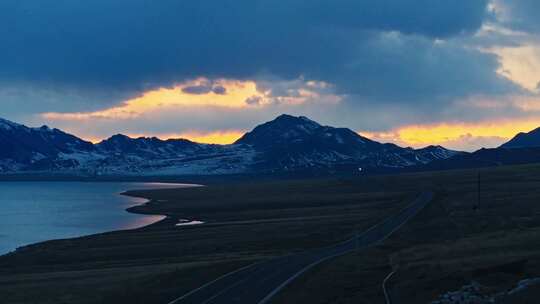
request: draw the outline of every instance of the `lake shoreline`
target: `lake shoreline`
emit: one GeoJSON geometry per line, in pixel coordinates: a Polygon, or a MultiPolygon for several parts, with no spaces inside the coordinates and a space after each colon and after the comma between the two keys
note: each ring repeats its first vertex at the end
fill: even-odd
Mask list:
{"type": "MultiPolygon", "coordinates": [[[[137,189],[130,189],[119,194],[122,195],[135,198],[146,199],[146,202],[126,208],[126,211],[133,214],[155,216],[164,216],[164,218],[156,222],[134,229],[145,229],[157,227],[167,227],[174,228],[179,221],[184,220],[194,220],[196,219],[191,219],[187,216],[183,217],[176,216],[169,213],[163,212],[159,212],[159,210],[153,210],[152,207],[159,204],[160,202],[153,199],[137,193],[141,191],[137,189]]],[[[195,184],[191,184],[191,186],[175,188],[170,188],[173,189],[191,188],[198,187],[202,187],[205,185],[195,184]]],[[[150,189],[144,191],[151,191],[156,189],[150,189]]],[[[187,184],[181,184],[186,186],[187,184]]]]}
{"type": "MultiPolygon", "coordinates": [[[[110,233],[133,230],[147,229],[151,229],[155,227],[173,227],[180,220],[175,217],[157,212],[143,212],[139,211],[140,207],[149,204],[152,200],[147,198],[135,195],[129,195],[128,192],[133,191],[140,191],[162,189],[163,185],[174,188],[189,188],[193,186],[201,186],[196,184],[174,183],[166,183],[153,181],[143,182],[148,189],[137,187],[138,183],[131,185],[129,181],[124,189],[120,190],[123,192],[112,191],[110,199],[105,198],[96,200],[97,208],[104,210],[108,209],[107,203],[115,203],[114,197],[119,196],[123,196],[135,199],[147,200],[141,202],[137,201],[129,207],[124,207],[117,210],[122,213],[143,216],[148,216],[159,217],[149,223],[142,222],[140,226],[124,228],[122,227],[122,221],[118,223],[118,227],[105,227],[99,231],[86,233],[84,230],[80,234],[69,232],[73,235],[63,236],[61,232],[58,236],[53,235],[48,239],[46,235],[43,239],[33,241],[31,240],[21,244],[14,243],[10,249],[9,245],[3,252],[0,252],[0,256],[10,255],[45,243],[64,240],[73,240],[81,238],[110,233]]],[[[11,181],[21,183],[65,183],[60,181],[41,181],[37,182],[23,181],[11,181]]],[[[76,205],[77,198],[73,197],[75,209],[88,208],[86,200],[85,205],[79,206],[76,205]]],[[[73,183],[97,183],[88,181],[84,182],[76,181],[70,181],[73,183]]],[[[24,221],[30,221],[26,215],[24,221]]],[[[66,199],[64,195],[59,200],[66,199]]],[[[9,234],[3,238],[10,238],[9,234]]],[[[32,209],[23,209],[27,212],[32,209]]],[[[108,226],[114,225],[108,222],[108,226]]]]}

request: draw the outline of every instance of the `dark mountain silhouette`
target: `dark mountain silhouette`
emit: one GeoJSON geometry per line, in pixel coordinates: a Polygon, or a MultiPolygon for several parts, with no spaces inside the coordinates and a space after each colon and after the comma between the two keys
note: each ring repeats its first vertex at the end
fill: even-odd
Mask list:
{"type": "Polygon", "coordinates": [[[472,153],[467,153],[456,155],[452,157],[444,159],[438,159],[425,165],[408,167],[408,170],[438,170],[455,169],[474,168],[491,167],[505,165],[514,165],[540,162],[540,127],[527,133],[520,133],[506,143],[497,148],[493,148],[489,149],[483,148],[472,153]]]}
{"type": "Polygon", "coordinates": [[[406,169],[413,171],[422,170],[439,170],[458,169],[475,168],[490,167],[506,165],[515,165],[533,163],[540,163],[540,147],[514,148],[500,148],[487,149],[483,148],[472,153],[457,155],[447,159],[440,159],[421,166],[414,166],[406,169]]]}
{"type": "Polygon", "coordinates": [[[62,161],[62,155],[78,153],[90,153],[96,150],[93,144],[61,131],[57,129],[52,129],[46,126],[38,128],[31,128],[2,119],[0,119],[0,170],[9,166],[18,169],[57,169],[57,166],[66,167],[74,167],[79,164],[70,160],[62,161]]]}
{"type": "Polygon", "coordinates": [[[527,133],[522,132],[518,134],[513,138],[509,141],[501,146],[503,148],[515,148],[536,147],[540,147],[540,128],[531,131],[527,133]]]}
{"type": "Polygon", "coordinates": [[[409,148],[403,148],[393,144],[383,144],[361,136],[347,128],[336,128],[328,126],[323,126],[305,117],[297,117],[284,114],[271,121],[258,126],[238,140],[234,144],[242,144],[251,146],[261,153],[259,160],[259,167],[288,170],[307,168],[329,168],[337,166],[344,167],[363,167],[372,169],[396,168],[428,163],[436,159],[447,158],[459,153],[439,147],[429,147],[424,149],[416,150],[409,148]]]}
{"type": "Polygon", "coordinates": [[[385,171],[428,164],[436,160],[445,159],[462,154],[439,146],[432,146],[421,149],[403,148],[393,144],[383,144],[361,136],[347,128],[337,128],[321,125],[305,117],[297,117],[289,115],[281,115],[272,121],[259,125],[231,145],[202,144],[183,139],[162,140],[154,137],[131,138],[122,134],[115,135],[97,144],[93,144],[56,129],[51,129],[47,127],[31,128],[5,120],[0,120],[0,171],[9,173],[30,172],[68,172],[72,174],[137,175],[250,174],[307,171],[323,173],[343,171],[353,172],[360,168],[373,171],[385,171]]]}

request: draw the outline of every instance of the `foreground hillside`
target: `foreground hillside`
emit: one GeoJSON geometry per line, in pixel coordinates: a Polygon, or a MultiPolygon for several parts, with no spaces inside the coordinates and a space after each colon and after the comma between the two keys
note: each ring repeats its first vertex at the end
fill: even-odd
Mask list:
{"type": "MultiPolygon", "coordinates": [[[[436,192],[436,200],[396,234],[379,246],[328,261],[301,277],[275,299],[275,303],[384,303],[381,287],[382,280],[393,270],[398,270],[389,283],[390,293],[402,303],[429,303],[445,293],[459,290],[465,285],[478,284],[486,297],[512,289],[520,280],[540,277],[540,243],[536,240],[540,230],[540,194],[537,190],[540,185],[540,165],[491,169],[435,172],[339,180],[314,180],[235,184],[178,190],[134,191],[129,194],[151,198],[152,202],[132,210],[137,212],[167,214],[171,217],[157,225],[138,230],[114,232],[68,240],[53,241],[24,248],[8,256],[0,257],[0,293],[8,303],[164,303],[229,271],[260,260],[335,243],[365,229],[403,207],[420,191],[430,189],[436,192]],[[177,219],[204,220],[204,225],[176,228],[177,219]],[[480,173],[480,202],[478,202],[478,177],[480,173]]],[[[537,290],[532,286],[520,293],[498,297],[496,303],[515,304],[524,299],[531,299],[537,290]]]]}
{"type": "Polygon", "coordinates": [[[306,175],[339,173],[354,174],[361,168],[368,171],[381,172],[426,164],[436,160],[445,159],[461,153],[434,146],[419,149],[403,148],[393,144],[383,144],[367,139],[348,129],[323,126],[305,117],[282,115],[273,120],[258,126],[231,145],[217,145],[196,143],[185,139],[131,138],[122,134],[115,135],[97,144],[92,144],[60,130],[46,127],[32,128],[0,119],[0,173],[11,174],[65,175],[90,177],[111,176],[167,176],[210,175],[302,173],[306,175]]]}

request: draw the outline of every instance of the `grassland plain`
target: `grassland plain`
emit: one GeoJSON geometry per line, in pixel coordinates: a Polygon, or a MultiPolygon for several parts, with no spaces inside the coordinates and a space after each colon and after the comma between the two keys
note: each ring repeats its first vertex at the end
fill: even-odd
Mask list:
{"type": "MultiPolygon", "coordinates": [[[[169,219],[141,229],[113,232],[73,239],[50,241],[25,247],[12,254],[0,257],[0,295],[8,303],[164,303],[224,273],[259,260],[329,244],[345,239],[404,207],[418,192],[428,189],[436,191],[435,201],[382,245],[325,262],[298,279],[275,299],[274,303],[383,303],[381,284],[384,277],[393,269],[398,270],[389,283],[390,294],[404,303],[427,303],[446,291],[455,290],[475,279],[493,291],[508,288],[523,278],[540,276],[540,190],[540,165],[490,169],[450,171],[335,179],[302,180],[279,182],[246,182],[178,190],[132,191],[127,194],[149,198],[151,203],[131,209],[135,212],[169,215],[169,219]],[[202,220],[206,224],[190,227],[174,227],[178,219],[202,220]],[[480,171],[480,203],[478,203],[478,179],[480,171]]],[[[520,299],[505,299],[512,304],[520,299]]]]}
{"type": "MultiPolygon", "coordinates": [[[[511,289],[520,279],[540,277],[540,167],[536,165],[514,167],[504,167],[492,169],[441,172],[430,176],[439,196],[435,201],[382,245],[368,250],[350,254],[321,265],[295,282],[276,298],[274,303],[385,303],[381,285],[382,281],[391,271],[395,271],[388,285],[391,297],[398,303],[428,303],[445,292],[458,290],[463,286],[474,281],[483,285],[485,294],[492,294],[511,289]],[[480,196],[477,192],[480,183],[480,196]]],[[[536,303],[540,292],[539,287],[533,287],[523,293],[500,298],[497,303],[536,303]]]]}

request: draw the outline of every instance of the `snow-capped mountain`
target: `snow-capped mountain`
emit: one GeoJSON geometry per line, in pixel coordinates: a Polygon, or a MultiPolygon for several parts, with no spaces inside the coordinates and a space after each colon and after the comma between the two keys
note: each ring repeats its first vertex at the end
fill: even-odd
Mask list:
{"type": "Polygon", "coordinates": [[[361,136],[347,128],[336,128],[328,126],[323,126],[305,117],[296,117],[288,115],[281,115],[274,120],[258,126],[252,131],[247,133],[235,143],[252,146],[256,151],[260,152],[258,159],[259,166],[271,170],[297,170],[312,168],[329,169],[335,167],[358,167],[375,169],[392,168],[398,168],[427,163],[436,159],[447,158],[460,153],[439,147],[429,147],[417,150],[410,148],[403,148],[393,144],[383,144],[361,136]]]}
{"type": "Polygon", "coordinates": [[[439,145],[431,145],[424,148],[416,149],[415,152],[418,156],[422,163],[429,163],[436,160],[441,160],[448,159],[455,156],[460,155],[464,155],[468,153],[458,151],[450,150],[443,147],[439,145]]]}
{"type": "Polygon", "coordinates": [[[183,139],[174,139],[162,140],[154,137],[150,138],[145,137],[133,138],[118,134],[95,145],[97,149],[105,158],[93,164],[93,168],[85,168],[101,174],[127,174],[150,175],[172,175],[229,174],[246,172],[254,151],[248,147],[229,145],[202,144],[183,139]]]}
{"type": "Polygon", "coordinates": [[[90,143],[56,129],[51,129],[45,126],[38,128],[31,128],[5,120],[0,120],[0,172],[16,173],[25,172],[53,172],[89,175],[202,175],[272,173],[303,171],[332,172],[347,170],[355,170],[359,167],[376,170],[401,168],[429,163],[434,160],[445,159],[460,153],[437,146],[432,146],[421,149],[403,148],[393,144],[382,144],[359,135],[349,129],[323,126],[305,117],[282,115],[273,120],[258,126],[231,145],[202,144],[183,139],[133,138],[119,134],[111,137],[97,144],[90,143]]]}
{"type": "Polygon", "coordinates": [[[198,144],[185,139],[179,139],[161,140],[155,137],[147,138],[148,137],[132,138],[121,134],[117,134],[95,145],[99,151],[112,155],[124,156],[128,155],[134,157],[138,157],[142,159],[151,159],[168,158],[181,157],[191,153],[203,152],[205,149],[205,145],[198,144]]]}
{"type": "Polygon", "coordinates": [[[43,126],[39,128],[31,128],[2,119],[0,119],[0,172],[10,171],[31,170],[54,170],[78,166],[79,164],[67,158],[63,158],[62,155],[77,154],[83,155],[92,154],[96,150],[94,145],[57,129],[51,129],[47,126],[43,126]]]}

